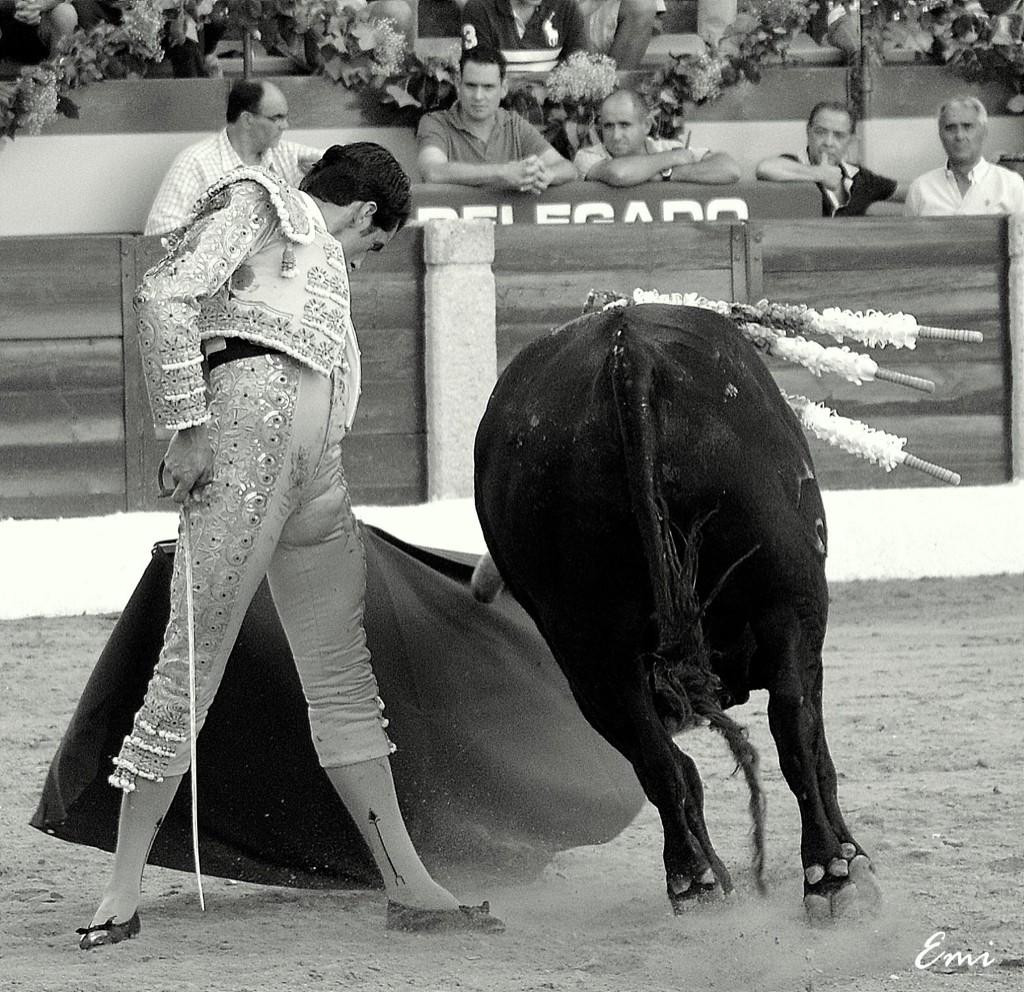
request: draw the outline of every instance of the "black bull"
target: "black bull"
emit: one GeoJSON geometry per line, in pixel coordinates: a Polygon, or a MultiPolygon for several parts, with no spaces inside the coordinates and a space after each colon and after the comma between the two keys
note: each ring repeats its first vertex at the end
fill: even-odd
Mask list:
{"type": "Polygon", "coordinates": [[[701,780],[694,761],[676,746],[672,734],[691,725],[709,723],[724,734],[750,784],[757,881],[763,864],[762,806],[753,747],[724,710],[763,687],[769,692],[768,716],[783,774],[800,807],[806,908],[813,917],[835,915],[879,898],[870,861],[844,822],[822,719],[822,651],[828,607],[824,510],[805,436],[762,360],[728,320],[708,311],[676,306],[641,305],[587,315],[524,348],[501,375],[479,427],[475,447],[476,505],[486,543],[501,576],[545,636],[586,719],[630,761],[646,794],[662,815],[667,892],[676,912],[695,896],[731,891],[730,875],[714,851],[705,823],[701,780]]]}

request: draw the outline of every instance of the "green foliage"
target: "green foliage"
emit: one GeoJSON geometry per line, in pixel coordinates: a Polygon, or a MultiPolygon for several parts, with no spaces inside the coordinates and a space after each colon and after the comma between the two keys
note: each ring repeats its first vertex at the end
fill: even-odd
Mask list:
{"type": "Polygon", "coordinates": [[[882,62],[889,53],[912,53],[915,60],[950,66],[972,83],[1009,82],[1017,92],[1007,105],[1012,113],[1024,113],[1024,5],[1018,0],[935,0],[875,0],[866,8],[863,20],[865,49],[872,62],[882,62]]]}
{"type": "Polygon", "coordinates": [[[601,103],[619,84],[614,60],[603,54],[575,52],[549,72],[543,85],[519,84],[512,88],[506,101],[507,106],[524,116],[541,129],[548,141],[564,156],[571,159],[580,146],[597,141],[596,120],[601,103]]]}
{"type": "Polygon", "coordinates": [[[123,0],[121,24],[101,23],[88,30],[78,29],[66,40],[60,53],[34,66],[24,66],[15,82],[0,84],[0,135],[12,138],[21,130],[28,134],[37,134],[58,115],[77,117],[77,106],[68,96],[69,91],[96,81],[143,75],[150,65],[163,57],[160,39],[166,18],[165,5],[176,0],[123,0]]]}
{"type": "Polygon", "coordinates": [[[392,104],[399,110],[412,110],[417,118],[424,112],[437,109],[445,109],[453,104],[457,96],[458,60],[456,50],[448,58],[432,56],[423,61],[416,57],[410,60],[407,74],[397,79],[387,82],[380,94],[381,103],[392,104]]]}
{"type": "MultiPolygon", "coordinates": [[[[418,59],[390,20],[376,20],[344,6],[344,0],[120,0],[122,24],[103,24],[73,33],[58,56],[22,70],[16,81],[0,83],[0,136],[39,132],[55,115],[78,116],[69,91],[102,80],[140,76],[163,57],[161,36],[183,37],[189,23],[227,16],[232,24],[260,40],[268,52],[286,55],[304,72],[322,74],[348,88],[365,91],[414,120],[423,112],[448,107],[455,100],[458,51],[445,58],[418,59]]],[[[912,51],[917,59],[951,66],[971,82],[1010,81],[1017,92],[1007,106],[1013,113],[1024,113],[1024,0],[950,0],[866,0],[863,45],[869,60],[882,60],[888,51],[912,51]]],[[[737,18],[716,45],[706,42],[701,54],[672,56],[639,86],[654,109],[656,134],[669,137],[681,130],[685,105],[712,102],[727,88],[745,81],[759,83],[765,63],[786,60],[794,36],[805,29],[818,4],[804,0],[742,0],[737,18]]],[[[513,97],[551,133],[557,132],[572,146],[590,127],[612,68],[606,56],[581,56],[555,69],[546,82],[550,90],[545,100],[543,86],[521,86],[513,97]]]]}
{"type": "Polygon", "coordinates": [[[656,136],[673,137],[682,129],[686,104],[700,105],[717,99],[723,89],[745,81],[760,83],[765,61],[785,61],[794,36],[805,29],[818,4],[797,0],[744,0],[735,21],[728,27],[717,45],[706,41],[703,53],[673,56],[643,84],[642,89],[653,110],[656,136]]]}

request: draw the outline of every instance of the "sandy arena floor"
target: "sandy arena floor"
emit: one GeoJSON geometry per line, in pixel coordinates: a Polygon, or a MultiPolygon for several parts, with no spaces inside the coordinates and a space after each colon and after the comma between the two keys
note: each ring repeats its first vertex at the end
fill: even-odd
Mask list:
{"type": "Polygon", "coordinates": [[[1024,809],[1024,622],[1021,609],[1024,579],[1019,576],[834,584],[833,611],[826,648],[826,720],[847,819],[874,859],[887,899],[878,918],[813,929],[805,925],[801,907],[797,808],[781,778],[765,723],[763,693],[737,713],[761,749],[769,806],[768,897],[761,899],[752,890],[744,793],[721,741],[702,731],[683,739],[706,778],[711,831],[738,887],[729,901],[673,918],[663,893],[660,824],[649,806],[614,843],[564,852],[535,879],[462,878],[451,881],[467,901],[488,897],[509,930],[497,937],[395,935],[384,932],[382,894],[286,890],[207,879],[207,913],[200,914],[191,876],[162,869],[147,870],[139,940],[87,954],[77,950],[73,929],[89,920],[111,856],[48,838],[28,827],[51,755],[115,618],[108,616],[0,621],[2,807],[0,811],[0,989],[30,992],[244,992],[427,990],[636,992],[906,990],[1020,989],[1024,980],[1024,852],[1020,843],[1024,809]],[[939,953],[970,950],[974,963],[949,967],[939,953]],[[923,950],[937,930],[945,935],[935,952],[923,950]]]}

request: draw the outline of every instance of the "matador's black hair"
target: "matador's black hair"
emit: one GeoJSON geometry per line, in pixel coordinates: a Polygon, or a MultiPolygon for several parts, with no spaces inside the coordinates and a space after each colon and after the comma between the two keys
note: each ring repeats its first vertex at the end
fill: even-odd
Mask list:
{"type": "Polygon", "coordinates": [[[373,201],[378,206],[373,218],[374,227],[389,231],[405,224],[411,213],[410,179],[391,153],[379,144],[368,142],[357,142],[346,145],[334,145],[329,148],[307,174],[300,185],[302,191],[331,203],[345,205],[357,201],[373,201]]]}

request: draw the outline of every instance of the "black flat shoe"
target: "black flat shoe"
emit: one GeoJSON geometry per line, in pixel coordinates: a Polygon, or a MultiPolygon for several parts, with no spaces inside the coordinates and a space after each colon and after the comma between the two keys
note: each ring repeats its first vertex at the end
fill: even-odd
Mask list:
{"type": "Polygon", "coordinates": [[[500,933],[506,929],[502,920],[490,914],[489,903],[485,901],[479,906],[460,906],[455,909],[439,910],[411,907],[388,899],[385,929],[406,932],[433,933],[462,932],[471,931],[489,933],[500,933]]]}
{"type": "Polygon", "coordinates": [[[79,944],[80,949],[87,950],[97,947],[121,942],[132,938],[140,933],[141,927],[139,914],[137,909],[130,919],[123,923],[115,923],[112,917],[104,923],[76,929],[76,933],[82,935],[79,944]]]}

